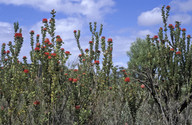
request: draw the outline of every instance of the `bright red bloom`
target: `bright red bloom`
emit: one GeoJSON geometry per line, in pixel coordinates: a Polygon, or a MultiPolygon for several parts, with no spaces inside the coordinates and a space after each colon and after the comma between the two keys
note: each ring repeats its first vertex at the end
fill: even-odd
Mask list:
{"type": "Polygon", "coordinates": [[[56,38],[60,38],[59,34],[58,36],[57,34],[56,38]]]}
{"type": "Polygon", "coordinates": [[[6,53],[9,54],[10,52],[8,49],[6,53]]]}
{"type": "Polygon", "coordinates": [[[51,59],[51,56],[48,56],[48,59],[51,59]]]}
{"type": "Polygon", "coordinates": [[[191,36],[189,35],[187,35],[187,38],[191,38],[191,36]]]}
{"type": "Polygon", "coordinates": [[[53,44],[49,42],[48,45],[51,46],[53,44]]]}
{"type": "Polygon", "coordinates": [[[93,63],[98,64],[100,63],[99,60],[94,60],[96,61],[93,63]]]}
{"type": "Polygon", "coordinates": [[[23,55],[23,59],[26,59],[28,57],[24,56],[23,55]]]}
{"type": "Polygon", "coordinates": [[[83,56],[81,55],[83,54],[79,54],[79,57],[83,56]]]}
{"type": "Polygon", "coordinates": [[[48,28],[43,28],[44,31],[48,30],[46,29],[48,28]]]}
{"type": "Polygon", "coordinates": [[[21,38],[22,36],[22,34],[20,33],[15,33],[15,37],[17,38],[21,38]]]}
{"type": "Polygon", "coordinates": [[[81,60],[84,61],[85,61],[85,59],[81,60]]]}
{"type": "Polygon", "coordinates": [[[40,49],[41,48],[37,47],[36,46],[35,51],[40,51],[40,49]]]}
{"type": "Polygon", "coordinates": [[[120,71],[124,72],[127,70],[124,69],[120,71]]]}
{"type": "Polygon", "coordinates": [[[154,39],[158,39],[158,36],[156,35],[155,34],[154,39]]]}
{"type": "Polygon", "coordinates": [[[128,77],[127,77],[123,80],[126,82],[130,82],[130,78],[128,77]]]}
{"type": "Polygon", "coordinates": [[[79,69],[74,69],[74,72],[77,72],[78,70],[79,69]]]}
{"type": "Polygon", "coordinates": [[[90,44],[94,43],[92,42],[94,41],[89,41],[90,44]]]}
{"type": "Polygon", "coordinates": [[[176,54],[176,55],[180,55],[181,53],[181,51],[177,51],[176,54]]]}
{"type": "Polygon", "coordinates": [[[145,85],[143,84],[142,83],[141,88],[145,88],[145,85]]]}
{"type": "Polygon", "coordinates": [[[71,78],[67,79],[71,82],[73,81],[73,78],[71,78]]]}
{"type": "Polygon", "coordinates": [[[171,24],[170,23],[168,27],[170,28],[174,28],[175,27],[171,24]]]}
{"type": "Polygon", "coordinates": [[[162,26],[161,28],[160,26],[160,30],[163,30],[162,26]]]}
{"type": "Polygon", "coordinates": [[[40,101],[36,100],[36,102],[35,100],[33,104],[35,105],[39,105],[40,103],[40,101]]]}
{"type": "Polygon", "coordinates": [[[24,69],[24,72],[27,73],[30,71],[28,69],[24,69]]]}
{"type": "Polygon", "coordinates": [[[73,81],[75,84],[78,80],[74,78],[73,81]]]}
{"type": "Polygon", "coordinates": [[[108,41],[110,43],[112,43],[112,38],[109,38],[108,41]]]}
{"type": "Polygon", "coordinates": [[[42,21],[43,23],[47,23],[47,19],[45,17],[42,21]]]}
{"type": "Polygon", "coordinates": [[[68,75],[66,72],[64,75],[68,75]]]}
{"type": "Polygon", "coordinates": [[[183,27],[182,31],[186,31],[185,27],[184,29],[183,27]]]}
{"type": "Polygon", "coordinates": [[[74,34],[75,33],[78,31],[74,30],[74,34]]]}
{"type": "Polygon", "coordinates": [[[80,105],[76,105],[75,108],[76,110],[80,109],[80,105]]]}
{"type": "Polygon", "coordinates": [[[36,43],[36,46],[39,47],[40,45],[40,43],[36,43]]]}
{"type": "Polygon", "coordinates": [[[56,53],[52,53],[51,55],[55,57],[56,55],[56,53]]]}
{"type": "Polygon", "coordinates": [[[47,43],[49,43],[50,42],[48,38],[46,38],[44,42],[47,43]]]}
{"type": "Polygon", "coordinates": [[[61,51],[64,51],[64,48],[61,48],[61,51]]]}
{"type": "Polygon", "coordinates": [[[49,56],[49,52],[47,52],[43,53],[47,56],[49,56]]]}
{"type": "Polygon", "coordinates": [[[105,36],[102,36],[101,39],[105,39],[105,36]]]}
{"type": "Polygon", "coordinates": [[[169,10],[170,8],[169,4],[166,8],[167,9],[169,10]]]}
{"type": "Polygon", "coordinates": [[[88,52],[89,51],[88,47],[86,50],[85,48],[85,52],[88,52]]]}
{"type": "Polygon", "coordinates": [[[37,34],[37,38],[38,37],[41,35],[37,34]]]}
{"type": "Polygon", "coordinates": [[[57,38],[56,41],[57,42],[61,43],[62,41],[62,39],[61,38],[57,38]]]}
{"type": "Polygon", "coordinates": [[[31,29],[30,34],[34,34],[34,31],[32,30],[31,29]]]}
{"type": "Polygon", "coordinates": [[[70,55],[70,52],[68,51],[65,52],[66,55],[70,55]]]}

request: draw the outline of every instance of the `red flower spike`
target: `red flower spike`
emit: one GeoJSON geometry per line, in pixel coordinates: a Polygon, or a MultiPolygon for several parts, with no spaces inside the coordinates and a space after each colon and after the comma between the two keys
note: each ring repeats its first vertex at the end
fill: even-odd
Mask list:
{"type": "Polygon", "coordinates": [[[74,78],[73,81],[75,83],[77,83],[78,80],[74,78]]]}
{"type": "Polygon", "coordinates": [[[67,73],[63,74],[66,76],[69,74],[67,73]]]}
{"type": "Polygon", "coordinates": [[[88,47],[86,50],[85,48],[85,52],[88,52],[89,51],[88,47]]]}
{"type": "Polygon", "coordinates": [[[52,53],[51,56],[56,57],[56,53],[52,53]]]}
{"type": "Polygon", "coordinates": [[[36,102],[35,100],[33,104],[35,105],[39,105],[40,103],[40,101],[36,100],[36,102]]]}
{"type": "Polygon", "coordinates": [[[180,55],[181,53],[181,51],[177,51],[176,54],[176,55],[180,55]]]}
{"type": "Polygon", "coordinates": [[[80,108],[80,105],[76,105],[75,108],[77,110],[81,109],[80,108]]]}
{"type": "Polygon", "coordinates": [[[23,55],[23,59],[26,59],[28,57],[24,56],[23,55]]]}
{"type": "Polygon", "coordinates": [[[161,28],[160,26],[160,30],[163,30],[162,26],[161,28]]]}
{"type": "Polygon", "coordinates": [[[9,54],[10,52],[8,49],[6,53],[9,54]]]}
{"type": "Polygon", "coordinates": [[[48,45],[51,46],[53,44],[49,42],[48,45]]]}
{"type": "Polygon", "coordinates": [[[40,49],[41,48],[37,47],[36,46],[35,51],[40,51],[40,49]]]}
{"type": "Polygon", "coordinates": [[[74,69],[74,72],[77,72],[78,70],[79,69],[74,69]]]}
{"type": "Polygon", "coordinates": [[[124,70],[120,70],[123,72],[127,71],[123,69],[124,70]]]}
{"type": "Polygon", "coordinates": [[[96,61],[93,63],[98,64],[100,63],[99,60],[94,60],[96,61]]]}
{"type": "Polygon", "coordinates": [[[127,77],[123,80],[126,82],[130,82],[130,78],[128,77],[127,77]]]}
{"type": "Polygon", "coordinates": [[[64,48],[61,48],[61,51],[64,51],[64,48]]]}
{"type": "Polygon", "coordinates": [[[66,55],[70,55],[70,52],[68,51],[65,52],[66,55]]]}
{"type": "Polygon", "coordinates": [[[81,60],[84,61],[85,61],[85,59],[81,60]]]}
{"type": "Polygon", "coordinates": [[[112,38],[109,38],[108,41],[110,43],[112,43],[112,38]]]}
{"type": "Polygon", "coordinates": [[[174,51],[174,48],[170,48],[170,51],[174,51]]]}
{"type": "Polygon", "coordinates": [[[24,69],[24,73],[28,73],[30,71],[28,69],[24,69]]]}
{"type": "Polygon", "coordinates": [[[31,29],[30,34],[34,34],[34,31],[32,30],[31,29]]]}
{"type": "Polygon", "coordinates": [[[187,35],[187,38],[191,38],[191,36],[189,35],[187,35]]]}
{"type": "Polygon", "coordinates": [[[36,43],[36,47],[40,47],[40,43],[36,43]]]}
{"type": "Polygon", "coordinates": [[[169,4],[166,8],[167,9],[169,10],[170,8],[169,4]]]}
{"type": "Polygon", "coordinates": [[[141,88],[145,88],[145,85],[143,84],[142,83],[141,88]]]}
{"type": "Polygon", "coordinates": [[[48,59],[51,59],[51,56],[48,56],[48,59]]]}
{"type": "Polygon", "coordinates": [[[48,28],[43,28],[44,31],[48,30],[46,29],[48,28]]]}
{"type": "Polygon", "coordinates": [[[102,36],[101,39],[105,39],[105,36],[102,36]]]}
{"type": "Polygon", "coordinates": [[[83,56],[81,55],[83,54],[79,54],[79,57],[83,56]]]}
{"type": "Polygon", "coordinates": [[[15,33],[15,37],[18,38],[22,38],[22,34],[20,33],[15,33]]]}
{"type": "Polygon", "coordinates": [[[74,34],[75,33],[78,31],[74,30],[74,34]]]}
{"type": "Polygon", "coordinates": [[[73,81],[73,78],[71,78],[67,79],[71,82],[73,81]]]}
{"type": "Polygon", "coordinates": [[[158,36],[156,35],[155,34],[154,39],[158,39],[158,36]]]}
{"type": "Polygon", "coordinates": [[[41,35],[37,34],[37,38],[38,37],[41,35]]]}
{"type": "Polygon", "coordinates": [[[45,17],[42,21],[43,23],[47,23],[47,19],[45,17]]]}
{"type": "Polygon", "coordinates": [[[91,41],[88,42],[91,44],[93,44],[93,42],[91,41]]]}
{"type": "Polygon", "coordinates": [[[45,56],[49,56],[49,52],[45,52],[45,54],[44,52],[45,56]]]}
{"type": "Polygon", "coordinates": [[[185,27],[184,29],[183,27],[182,31],[186,31],[185,27]]]}

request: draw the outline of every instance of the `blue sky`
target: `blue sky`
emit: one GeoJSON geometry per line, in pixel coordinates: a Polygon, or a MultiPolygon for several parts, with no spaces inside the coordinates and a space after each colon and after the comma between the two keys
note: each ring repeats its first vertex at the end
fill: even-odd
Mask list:
{"type": "Polygon", "coordinates": [[[191,33],[190,27],[192,24],[192,0],[43,0],[0,0],[0,10],[1,14],[0,19],[0,44],[4,43],[8,43],[8,41],[13,41],[14,31],[13,27],[13,23],[18,21],[20,26],[23,30],[24,43],[20,54],[20,59],[21,61],[23,56],[29,57],[29,51],[31,50],[30,43],[30,36],[29,31],[34,30],[36,34],[40,34],[40,27],[43,26],[42,21],[43,17],[44,18],[50,19],[51,16],[50,11],[55,8],[56,12],[56,35],[60,35],[64,42],[63,48],[64,48],[72,53],[70,60],[75,60],[80,53],[77,47],[76,41],[74,37],[73,30],[81,30],[80,42],[83,49],[88,48],[88,42],[91,41],[91,34],[89,30],[89,22],[97,22],[97,28],[99,29],[101,24],[103,24],[103,31],[102,36],[106,36],[106,39],[111,38],[113,39],[114,46],[113,53],[113,60],[115,65],[127,67],[127,63],[129,59],[126,53],[130,48],[131,44],[138,38],[146,38],[147,33],[152,36],[156,35],[159,29],[159,27],[163,27],[161,13],[161,7],[164,5],[171,5],[171,10],[168,22],[168,24],[175,24],[174,21],[181,21],[181,27],[187,29],[187,34],[191,33]]]}

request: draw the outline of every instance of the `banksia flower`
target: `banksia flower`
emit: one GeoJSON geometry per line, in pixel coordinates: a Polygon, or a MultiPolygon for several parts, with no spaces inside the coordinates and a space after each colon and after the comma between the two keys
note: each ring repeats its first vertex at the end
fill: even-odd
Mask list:
{"type": "Polygon", "coordinates": [[[109,38],[108,41],[110,43],[112,43],[112,38],[109,38]]]}
{"type": "Polygon", "coordinates": [[[155,34],[154,39],[158,39],[158,36],[156,35],[155,34]]]}
{"type": "Polygon", "coordinates": [[[75,84],[78,80],[74,78],[73,81],[75,84]]]}
{"type": "Polygon", "coordinates": [[[40,103],[40,101],[36,100],[36,102],[35,100],[33,104],[35,105],[39,105],[40,103]]]}
{"type": "Polygon", "coordinates": [[[71,82],[73,81],[73,78],[71,78],[67,79],[71,82]]]}
{"type": "Polygon", "coordinates": [[[126,82],[130,82],[130,78],[128,77],[127,77],[123,80],[126,82]]]}
{"type": "Polygon", "coordinates": [[[35,51],[40,51],[40,49],[41,48],[37,47],[36,46],[35,51]]]}
{"type": "Polygon", "coordinates": [[[169,5],[165,8],[168,10],[170,10],[170,6],[169,5]]]}
{"type": "Polygon", "coordinates": [[[186,31],[185,27],[184,29],[183,27],[182,31],[186,31]]]}
{"type": "Polygon", "coordinates": [[[45,17],[42,21],[43,23],[47,23],[47,19],[45,17]]]}
{"type": "Polygon", "coordinates": [[[21,38],[22,36],[22,34],[20,33],[15,33],[15,37],[17,38],[21,38]]]}
{"type": "Polygon", "coordinates": [[[51,56],[55,57],[56,55],[56,53],[52,53],[51,56]]]}
{"type": "Polygon", "coordinates": [[[82,57],[82,54],[79,54],[79,57],[82,57]]]}
{"type": "Polygon", "coordinates": [[[24,56],[23,55],[23,59],[26,59],[28,57],[24,56]]]}
{"type": "Polygon", "coordinates": [[[24,69],[24,73],[28,73],[30,71],[28,69],[24,69]]]}
{"type": "Polygon", "coordinates": [[[31,29],[30,34],[34,34],[34,31],[32,30],[31,29]]]}
{"type": "Polygon", "coordinates": [[[99,60],[94,60],[96,61],[93,63],[98,64],[100,63],[99,60]]]}
{"type": "Polygon", "coordinates": [[[79,69],[74,69],[74,72],[77,72],[78,70],[79,69]]]}
{"type": "Polygon", "coordinates": [[[45,56],[49,56],[49,52],[45,52],[45,54],[44,52],[45,56]]]}
{"type": "Polygon", "coordinates": [[[80,105],[76,105],[75,108],[77,110],[81,109],[80,108],[80,105]]]}
{"type": "Polygon", "coordinates": [[[37,34],[37,38],[38,37],[41,35],[37,34]]]}
{"type": "Polygon", "coordinates": [[[93,44],[93,42],[91,41],[88,42],[91,44],[93,44]]]}
{"type": "Polygon", "coordinates": [[[105,36],[102,36],[101,39],[105,39],[105,36]]]}
{"type": "Polygon", "coordinates": [[[86,50],[85,48],[85,52],[88,52],[89,51],[88,47],[86,50]]]}
{"type": "Polygon", "coordinates": [[[180,55],[181,53],[181,51],[177,51],[176,54],[176,55],[180,55]]]}
{"type": "Polygon", "coordinates": [[[187,38],[191,38],[191,36],[189,35],[187,35],[187,38]]]}
{"type": "Polygon", "coordinates": [[[48,56],[48,59],[51,59],[51,56],[48,56]]]}
{"type": "Polygon", "coordinates": [[[62,39],[61,38],[58,38],[57,37],[56,42],[61,43],[62,41],[62,39]]]}
{"type": "Polygon", "coordinates": [[[10,52],[8,49],[6,53],[9,54],[10,52]]]}
{"type": "Polygon", "coordinates": [[[170,23],[168,27],[174,29],[174,26],[171,24],[170,23]]]}
{"type": "Polygon", "coordinates": [[[145,85],[143,84],[142,83],[141,88],[145,88],[145,85]]]}
{"type": "Polygon", "coordinates": [[[40,45],[40,43],[36,43],[36,46],[39,47],[40,45]]]}
{"type": "Polygon", "coordinates": [[[74,30],[74,34],[75,33],[78,31],[74,30]]]}
{"type": "Polygon", "coordinates": [[[70,52],[68,51],[65,52],[66,55],[70,55],[70,52]]]}
{"type": "Polygon", "coordinates": [[[43,28],[44,31],[48,30],[46,29],[48,28],[43,28]]]}

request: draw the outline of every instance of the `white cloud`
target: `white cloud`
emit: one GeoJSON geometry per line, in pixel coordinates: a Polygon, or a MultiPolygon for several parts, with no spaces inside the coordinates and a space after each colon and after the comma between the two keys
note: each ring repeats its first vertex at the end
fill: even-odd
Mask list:
{"type": "Polygon", "coordinates": [[[149,26],[159,24],[162,22],[161,11],[161,9],[157,7],[158,8],[154,8],[154,9],[150,11],[142,12],[138,18],[138,24],[140,25],[149,26]]]}
{"type": "Polygon", "coordinates": [[[187,14],[177,14],[169,17],[171,18],[167,21],[170,22],[168,23],[175,24],[175,21],[178,21],[182,23],[180,24],[189,24],[191,21],[191,16],[187,14]]]}
{"type": "Polygon", "coordinates": [[[153,33],[149,30],[142,30],[138,32],[138,37],[142,37],[146,38],[147,35],[153,36],[155,34],[153,33]]]}
{"type": "Polygon", "coordinates": [[[192,11],[192,7],[191,9],[192,4],[192,0],[184,0],[186,1],[182,0],[175,0],[170,3],[171,7],[173,7],[174,10],[178,10],[184,12],[192,11]]]}
{"type": "Polygon", "coordinates": [[[115,10],[111,8],[115,5],[115,2],[112,0],[77,0],[73,1],[67,0],[1,0],[0,3],[8,4],[21,5],[29,5],[34,7],[35,8],[39,8],[40,10],[50,12],[50,10],[54,9],[58,12],[63,12],[64,14],[71,15],[82,15],[92,20],[97,21],[102,19],[102,18],[105,14],[114,12],[115,10]]]}
{"type": "Polygon", "coordinates": [[[7,43],[7,42],[12,40],[13,38],[13,34],[12,34],[14,30],[13,29],[13,25],[9,24],[11,23],[4,22],[0,22],[0,32],[1,30],[0,35],[0,43],[7,43]]]}

